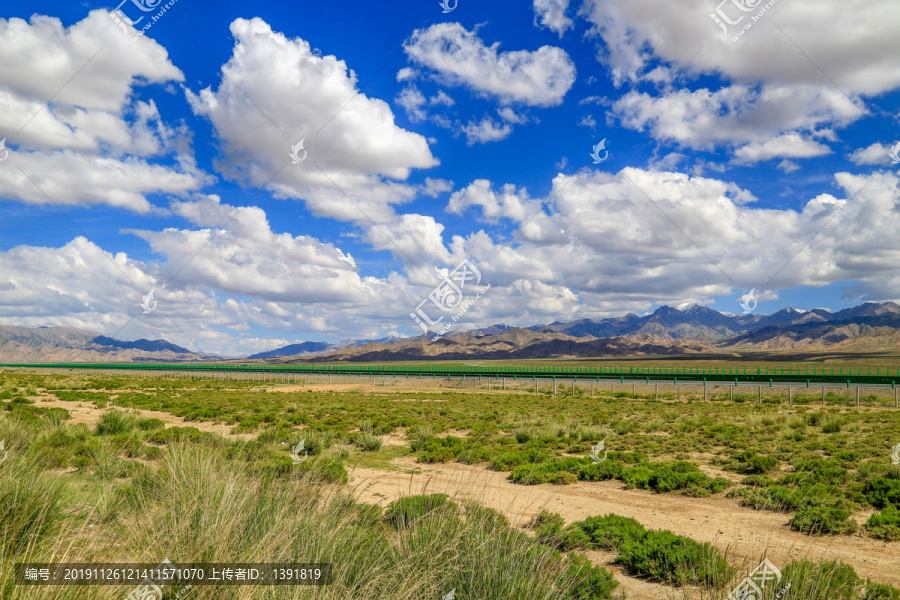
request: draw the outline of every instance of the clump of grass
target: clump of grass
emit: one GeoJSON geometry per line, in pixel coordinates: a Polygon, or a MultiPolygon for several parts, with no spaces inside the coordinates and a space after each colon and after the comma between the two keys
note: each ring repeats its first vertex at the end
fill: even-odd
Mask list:
{"type": "Polygon", "coordinates": [[[313,429],[305,429],[297,435],[305,440],[305,447],[309,450],[311,454],[322,454],[328,448],[334,444],[336,435],[331,431],[321,431],[313,429]]]}
{"type": "Polygon", "coordinates": [[[143,431],[151,431],[159,429],[165,427],[165,422],[158,418],[143,418],[138,420],[136,424],[139,429],[143,431]]]}
{"type": "Polygon", "coordinates": [[[125,475],[125,468],[120,457],[109,445],[103,445],[89,452],[89,456],[96,475],[101,481],[108,481],[116,479],[125,475]]]}
{"type": "Polygon", "coordinates": [[[396,529],[400,529],[411,526],[414,522],[433,512],[440,510],[455,514],[457,506],[448,500],[447,494],[433,494],[429,495],[419,495],[409,496],[393,502],[389,505],[385,513],[384,520],[396,529]]]}
{"type": "Polygon", "coordinates": [[[369,431],[365,431],[357,435],[355,439],[356,444],[364,451],[376,451],[381,449],[383,441],[381,437],[369,431]]]}
{"type": "Polygon", "coordinates": [[[798,598],[827,598],[833,600],[855,600],[861,596],[864,591],[865,585],[850,565],[836,561],[821,561],[817,562],[803,560],[792,562],[785,566],[781,586],[789,588],[789,597],[798,598]]]}
{"type": "Polygon", "coordinates": [[[135,427],[137,421],[134,415],[118,410],[112,410],[103,414],[100,418],[96,427],[96,435],[117,435],[130,433],[135,427]]]}
{"type": "Polygon", "coordinates": [[[836,416],[829,415],[822,420],[821,427],[822,432],[827,434],[840,432],[842,427],[846,422],[844,418],[836,416]]]}
{"type": "Polygon", "coordinates": [[[885,476],[886,478],[894,480],[900,480],[900,464],[893,464],[888,467],[885,476]]]}
{"type": "Polygon", "coordinates": [[[0,479],[0,537],[5,554],[9,553],[14,556],[22,556],[34,551],[36,547],[55,536],[63,521],[63,499],[65,486],[62,480],[54,476],[45,475],[27,465],[20,463],[12,465],[8,464],[3,466],[7,472],[0,479]]]}

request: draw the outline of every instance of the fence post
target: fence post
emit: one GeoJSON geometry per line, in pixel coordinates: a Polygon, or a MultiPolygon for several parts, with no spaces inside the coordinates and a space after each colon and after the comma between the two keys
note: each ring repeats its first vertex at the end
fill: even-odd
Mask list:
{"type": "Polygon", "coordinates": [[[761,403],[761,386],[758,386],[758,403],[761,403]]]}
{"type": "Polygon", "coordinates": [[[793,405],[792,404],[792,387],[790,386],[788,386],[789,396],[789,406],[793,405]]]}
{"type": "Polygon", "coordinates": [[[822,406],[825,406],[825,397],[826,393],[824,384],[823,383],[822,390],[822,406]]]}
{"type": "Polygon", "coordinates": [[[733,391],[734,387],[733,385],[729,385],[730,393],[730,401],[733,402],[733,391]]]}
{"type": "Polygon", "coordinates": [[[856,406],[859,407],[860,403],[860,388],[858,384],[856,390],[857,390],[856,397],[856,406]]]}
{"type": "Polygon", "coordinates": [[[659,400],[658,399],[659,389],[659,384],[658,381],[655,385],[655,399],[659,400]]]}

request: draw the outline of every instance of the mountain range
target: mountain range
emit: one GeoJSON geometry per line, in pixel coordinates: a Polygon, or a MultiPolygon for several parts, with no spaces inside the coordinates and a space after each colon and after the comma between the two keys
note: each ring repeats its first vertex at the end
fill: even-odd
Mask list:
{"type": "Polygon", "coordinates": [[[195,360],[201,356],[165,340],[148,340],[122,341],[91,331],[59,326],[30,328],[15,326],[0,326],[0,362],[10,363],[23,362],[102,362],[171,361],[195,360]]]}
{"type": "MultiPolygon", "coordinates": [[[[867,303],[832,313],[821,308],[807,311],[786,307],[770,315],[740,315],[724,313],[699,305],[664,306],[645,316],[633,314],[599,320],[585,319],[515,328],[503,323],[475,330],[458,330],[436,339],[433,333],[412,338],[350,339],[336,343],[304,341],[239,359],[268,362],[321,361],[367,361],[448,359],[510,359],[607,356],[688,355],[732,355],[749,352],[836,350],[858,353],[900,350],[900,305],[893,302],[867,303]]],[[[223,359],[199,354],[163,340],[120,341],[95,332],[66,327],[27,327],[0,326],[0,362],[185,361],[223,359]]]]}

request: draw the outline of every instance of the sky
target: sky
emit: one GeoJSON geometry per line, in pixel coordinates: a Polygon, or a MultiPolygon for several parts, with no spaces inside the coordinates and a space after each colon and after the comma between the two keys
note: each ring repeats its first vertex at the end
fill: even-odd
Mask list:
{"type": "Polygon", "coordinates": [[[298,342],[409,336],[504,323],[520,326],[651,312],[662,305],[702,304],[723,312],[771,314],[784,306],[838,310],[856,304],[900,299],[900,122],[900,7],[895,0],[537,0],[530,2],[270,2],[175,0],[127,0],[119,5],[35,0],[3,5],[0,24],[0,325],[69,325],[125,340],[163,338],[197,352],[228,356],[246,355],[298,342]]]}

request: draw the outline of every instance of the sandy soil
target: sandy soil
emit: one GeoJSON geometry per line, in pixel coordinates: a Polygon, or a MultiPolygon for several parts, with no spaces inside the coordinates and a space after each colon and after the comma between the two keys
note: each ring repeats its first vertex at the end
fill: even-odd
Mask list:
{"type": "MultiPolygon", "coordinates": [[[[160,411],[126,408],[118,409],[139,414],[141,418],[157,418],[165,421],[165,427],[194,427],[201,431],[214,433],[234,439],[249,440],[255,438],[255,434],[249,433],[239,434],[231,433],[236,426],[222,423],[216,423],[197,421],[189,421],[166,412],[160,411]]],[[[44,408],[58,407],[68,410],[72,419],[66,422],[73,425],[81,423],[92,429],[95,427],[101,415],[112,408],[117,408],[113,406],[103,409],[99,409],[91,403],[86,402],[39,399],[35,397],[37,406],[44,408]]]]}
{"type": "MultiPolygon", "coordinates": [[[[360,500],[383,505],[403,495],[423,493],[446,493],[458,499],[472,499],[503,512],[514,526],[521,526],[543,509],[559,513],[569,522],[596,515],[612,513],[634,518],[649,529],[666,529],[702,542],[709,542],[724,552],[730,561],[749,572],[765,556],[779,566],[800,558],[840,560],[853,565],[859,574],[879,582],[900,585],[900,571],[897,567],[900,543],[889,544],[861,536],[831,536],[813,537],[791,531],[786,525],[790,515],[739,507],[736,501],[722,497],[695,498],[637,490],[626,490],[619,481],[585,482],[562,486],[549,485],[525,486],[508,483],[506,473],[490,471],[483,467],[458,464],[418,465],[413,457],[401,457],[392,462],[403,470],[389,472],[365,468],[351,469],[351,485],[356,488],[360,500]]],[[[592,559],[613,569],[631,599],[684,597],[670,587],[625,576],[618,568],[610,564],[613,553],[591,553],[592,559]]]]}

